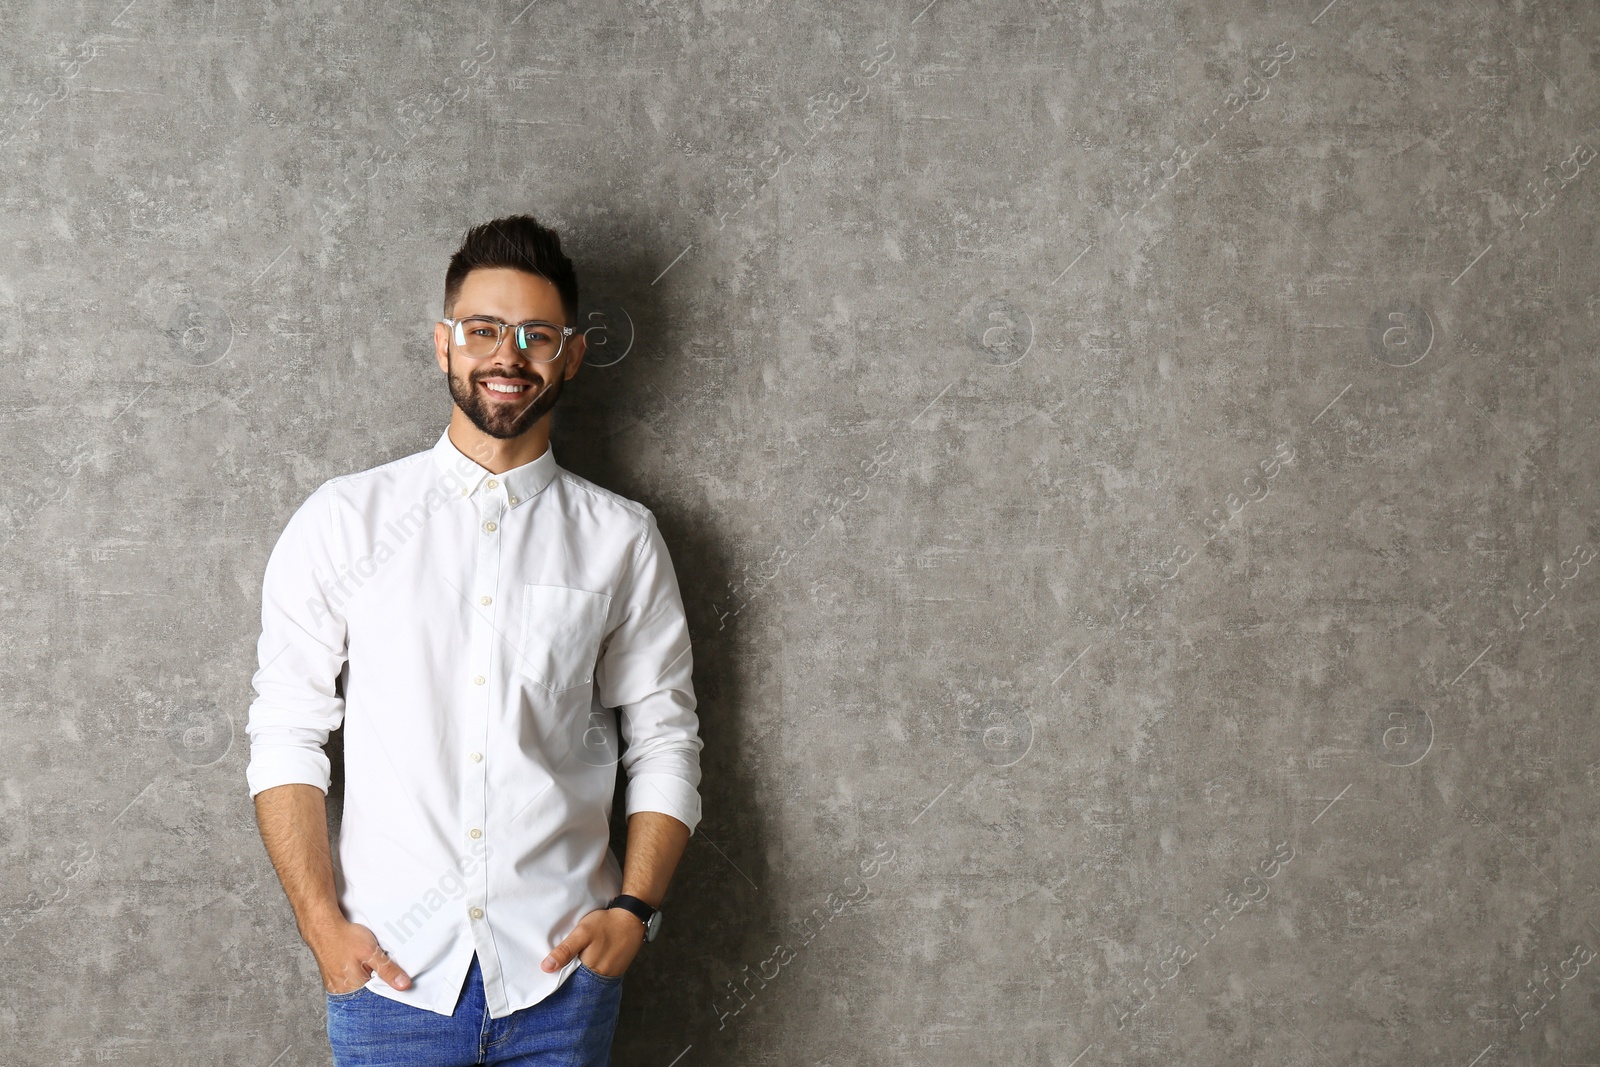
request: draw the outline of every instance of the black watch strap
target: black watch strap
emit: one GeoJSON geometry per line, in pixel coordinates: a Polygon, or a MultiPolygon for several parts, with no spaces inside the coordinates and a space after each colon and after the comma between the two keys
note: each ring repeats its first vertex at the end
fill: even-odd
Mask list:
{"type": "Polygon", "coordinates": [[[653,940],[660,925],[659,911],[638,898],[627,894],[619,894],[609,902],[606,909],[621,908],[632,913],[645,925],[645,941],[653,940]]]}

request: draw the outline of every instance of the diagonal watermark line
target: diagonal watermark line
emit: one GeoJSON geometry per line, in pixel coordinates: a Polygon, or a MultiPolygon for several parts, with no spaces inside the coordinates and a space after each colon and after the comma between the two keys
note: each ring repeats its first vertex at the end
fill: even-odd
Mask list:
{"type": "Polygon", "coordinates": [[[1339,0],[1330,0],[1326,7],[1316,16],[1310,21],[1313,25],[1336,4],[1339,0]]]}
{"type": "Polygon", "coordinates": [[[107,830],[114,826],[145,794],[156,784],[156,780],[152,780],[136,796],[117,816],[113,818],[107,826],[107,830]]]}
{"type": "Polygon", "coordinates": [[[1092,247],[1092,242],[1087,245],[1071,263],[1046,286],[1053,285],[1062,277],[1075,266],[1092,247]]]}
{"type": "Polygon", "coordinates": [[[913,424],[935,404],[955,383],[954,379],[920,412],[909,421],[907,425],[913,424]]]}
{"type": "Polygon", "coordinates": [[[1473,401],[1471,397],[1461,388],[1457,387],[1457,391],[1466,401],[1471,406],[1479,413],[1495,432],[1510,444],[1520,458],[1524,455],[1523,450],[1495,424],[1489,414],[1473,401]]]}
{"type": "Polygon", "coordinates": [[[1312,826],[1337,803],[1352,786],[1353,782],[1345,787],[1311,822],[1312,826]]]}
{"type": "Polygon", "coordinates": [[[913,25],[934,6],[939,0],[930,0],[926,7],[916,16],[911,20],[911,24],[913,25]]]}
{"type": "Polygon", "coordinates": [[[693,246],[692,242],[650,283],[653,287],[674,265],[684,257],[693,246]]]}
{"type": "Polygon", "coordinates": [[[688,420],[688,414],[669,396],[651,382],[651,387],[660,395],[665,399],[688,420]]]}
{"type": "Polygon", "coordinates": [[[666,1067],[674,1067],[692,1047],[692,1044],[688,1046],[673,1059],[666,1067]]]}
{"type": "Polygon", "coordinates": [[[953,782],[948,784],[932,799],[917,816],[912,819],[909,825],[913,825],[945,794],[954,784],[953,782]]]}
{"type": "Polygon", "coordinates": [[[145,388],[116,415],[108,422],[114,422],[134,406],[151,387],[152,389],[154,382],[148,384],[145,388]]]}
{"type": "Polygon", "coordinates": [[[1283,221],[1305,242],[1307,246],[1331,268],[1338,270],[1337,265],[1322,252],[1320,248],[1291,221],[1286,216],[1283,221]]]}
{"type": "Polygon", "coordinates": [[[293,246],[292,244],[287,246],[256,276],[251,280],[250,285],[253,286],[280,260],[290,251],[293,246]]]}
{"type": "Polygon", "coordinates": [[[1453,685],[1457,681],[1463,676],[1486,654],[1489,649],[1493,647],[1491,643],[1470,663],[1449,684],[1453,685]]]}
{"type": "Polygon", "coordinates": [[[1094,646],[1088,646],[1072,661],[1063,670],[1052,682],[1052,686],[1057,682],[1094,646]]]}
{"type": "Polygon", "coordinates": [[[663,675],[681,658],[691,650],[693,644],[689,644],[671,661],[661,670],[660,674],[663,675]]]}
{"type": "Polygon", "coordinates": [[[702,832],[695,835],[695,836],[703,839],[715,849],[729,864],[736,871],[759,892],[759,888],[726,854],[718,845],[702,832]]]}
{"type": "Polygon", "coordinates": [[[1318,415],[1310,421],[1313,425],[1336,404],[1349,389],[1353,387],[1353,383],[1346,386],[1318,415]]]}
{"type": "Polygon", "coordinates": [[[1476,256],[1468,266],[1449,284],[1453,286],[1493,247],[1492,243],[1476,256]]]}

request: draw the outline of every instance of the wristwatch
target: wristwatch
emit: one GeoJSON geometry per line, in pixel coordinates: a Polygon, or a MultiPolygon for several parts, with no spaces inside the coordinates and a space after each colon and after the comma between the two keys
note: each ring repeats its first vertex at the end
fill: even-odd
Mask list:
{"type": "Polygon", "coordinates": [[[619,894],[611,900],[606,909],[622,908],[634,914],[644,925],[644,941],[649,942],[656,938],[661,922],[661,912],[634,896],[623,894],[619,894]]]}

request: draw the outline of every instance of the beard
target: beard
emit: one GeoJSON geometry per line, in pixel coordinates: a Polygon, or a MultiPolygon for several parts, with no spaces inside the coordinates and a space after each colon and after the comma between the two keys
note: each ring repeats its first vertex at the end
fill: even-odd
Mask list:
{"type": "Polygon", "coordinates": [[[486,435],[500,439],[511,439],[524,434],[556,406],[564,384],[564,376],[557,375],[549,385],[540,390],[538,378],[506,373],[489,368],[478,374],[458,378],[452,352],[447,355],[449,391],[454,402],[477,429],[486,435]],[[486,377],[503,377],[529,382],[533,389],[532,400],[524,393],[507,400],[492,400],[478,382],[486,377]]]}

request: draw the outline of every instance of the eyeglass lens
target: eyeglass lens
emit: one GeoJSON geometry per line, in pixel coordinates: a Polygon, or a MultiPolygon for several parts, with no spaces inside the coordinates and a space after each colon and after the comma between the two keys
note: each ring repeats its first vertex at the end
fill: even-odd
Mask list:
{"type": "MultiPolygon", "coordinates": [[[[535,362],[547,362],[558,357],[565,338],[558,328],[544,323],[529,323],[510,328],[513,342],[519,351],[535,362]]],[[[467,317],[459,321],[455,329],[456,341],[467,355],[476,358],[486,357],[496,350],[501,331],[501,323],[487,317],[467,317]]]]}

